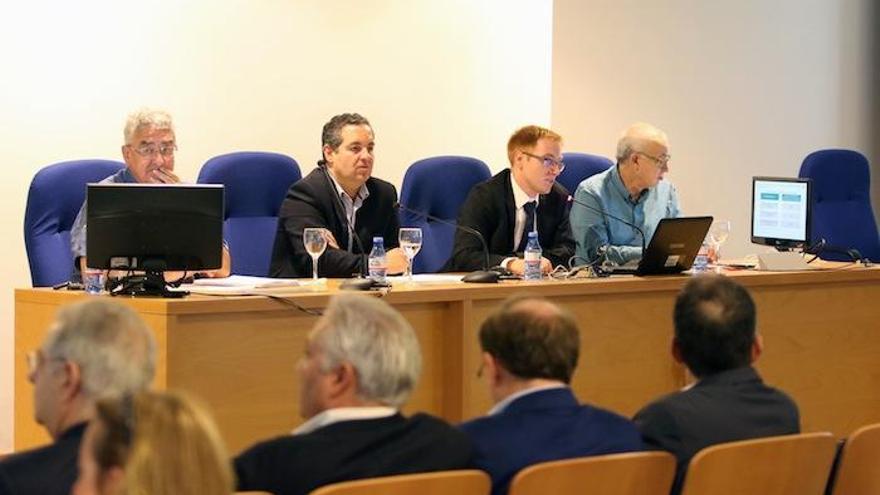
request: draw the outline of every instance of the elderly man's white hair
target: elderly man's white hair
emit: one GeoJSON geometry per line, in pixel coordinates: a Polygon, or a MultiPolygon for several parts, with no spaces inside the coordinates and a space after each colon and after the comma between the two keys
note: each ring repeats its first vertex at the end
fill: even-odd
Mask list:
{"type": "Polygon", "coordinates": [[[643,123],[639,122],[632,125],[622,132],[617,145],[616,159],[619,164],[628,159],[634,153],[643,151],[644,145],[649,142],[658,143],[668,147],[668,139],[666,133],[651,124],[643,123]]]}
{"type": "Polygon", "coordinates": [[[312,336],[323,352],[324,360],[321,364],[323,371],[329,371],[345,362],[350,363],[357,372],[358,395],[362,400],[378,402],[398,409],[405,403],[416,384],[421,371],[421,355],[419,343],[413,329],[401,315],[382,300],[371,296],[352,294],[339,294],[332,299],[324,315],[325,324],[317,326],[312,336]]]}
{"type": "Polygon", "coordinates": [[[170,114],[164,110],[148,108],[141,108],[128,115],[124,129],[124,134],[125,144],[131,144],[135,133],[140,129],[146,127],[158,130],[169,130],[174,132],[172,119],[170,114]]]}
{"type": "Polygon", "coordinates": [[[155,370],[156,346],[151,331],[136,312],[123,304],[103,299],[93,299],[62,307],[57,314],[57,325],[48,336],[43,348],[48,358],[63,359],[76,363],[80,369],[83,393],[88,399],[95,400],[106,397],[117,397],[145,389],[152,382],[155,370]]]}

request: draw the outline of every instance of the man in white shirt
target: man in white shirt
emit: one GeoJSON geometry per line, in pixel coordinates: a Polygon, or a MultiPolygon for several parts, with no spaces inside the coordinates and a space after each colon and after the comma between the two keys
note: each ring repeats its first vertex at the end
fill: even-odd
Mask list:
{"type": "Polygon", "coordinates": [[[458,224],[479,231],[485,238],[489,253],[489,267],[484,267],[485,257],[481,242],[473,234],[460,230],[456,232],[452,257],[446,268],[450,271],[473,271],[498,265],[522,276],[525,266],[523,255],[529,232],[537,232],[543,255],[542,272],[549,273],[554,265],[567,265],[570,257],[574,254],[574,241],[571,235],[568,216],[568,192],[555,180],[564,168],[561,155],[562,139],[555,131],[537,126],[526,126],[516,131],[509,139],[507,148],[510,167],[472,189],[459,213],[458,224]]]}
{"type": "Polygon", "coordinates": [[[325,484],[361,478],[465,468],[471,459],[471,446],[466,436],[440,419],[423,414],[405,417],[399,412],[415,386],[421,370],[421,357],[418,341],[411,327],[398,312],[377,298],[353,294],[339,294],[332,299],[329,306],[310,334],[304,355],[298,365],[300,387],[299,412],[306,421],[291,434],[262,442],[250,448],[234,459],[239,491],[260,490],[278,494],[305,494],[325,484]]]}

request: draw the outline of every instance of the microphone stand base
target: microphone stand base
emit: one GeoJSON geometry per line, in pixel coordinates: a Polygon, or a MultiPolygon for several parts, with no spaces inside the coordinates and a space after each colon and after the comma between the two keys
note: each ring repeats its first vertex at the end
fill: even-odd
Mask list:
{"type": "Polygon", "coordinates": [[[481,270],[477,271],[471,272],[462,277],[462,282],[471,283],[498,283],[500,275],[498,272],[481,270]]]}

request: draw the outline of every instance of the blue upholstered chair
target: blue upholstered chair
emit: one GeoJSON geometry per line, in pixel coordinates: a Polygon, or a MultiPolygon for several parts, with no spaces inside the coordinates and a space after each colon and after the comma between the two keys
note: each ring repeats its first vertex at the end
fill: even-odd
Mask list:
{"type": "Polygon", "coordinates": [[[582,181],[591,176],[604,171],[611,167],[614,163],[609,159],[603,156],[574,152],[563,153],[563,160],[565,164],[565,168],[561,174],[557,177],[557,182],[563,185],[573,197],[577,188],[582,181]]]}
{"type": "Polygon", "coordinates": [[[124,167],[123,163],[116,161],[95,159],[70,161],[53,164],[41,169],[33,178],[28,193],[24,223],[24,234],[33,287],[43,287],[50,286],[69,280],[74,268],[73,259],[70,244],[70,231],[85,198],[86,184],[99,181],[115,173],[124,167]]]}
{"type": "MultiPolygon", "coordinates": [[[[824,238],[829,246],[846,249],[856,249],[865,257],[875,262],[880,262],[880,240],[870,200],[870,177],[868,160],[859,152],[841,149],[830,149],[812,152],[804,159],[798,176],[812,179],[813,186],[811,242],[824,238]]],[[[850,260],[844,253],[826,252],[821,255],[822,259],[839,260],[850,260]]]]}
{"type": "MultiPolygon", "coordinates": [[[[484,162],[474,158],[458,156],[440,156],[420,160],[412,164],[408,169],[403,180],[401,191],[401,203],[411,209],[425,212],[445,220],[456,222],[460,208],[473,186],[491,177],[490,170],[484,162]]],[[[423,232],[423,246],[414,261],[413,273],[438,272],[451,255],[455,228],[432,221],[418,215],[400,210],[401,227],[420,227],[423,232]]]]}
{"type": "Polygon", "coordinates": [[[290,186],[301,178],[300,168],[294,159],[282,154],[266,152],[235,152],[210,158],[200,170],[197,182],[225,185],[225,214],[224,237],[229,246],[232,263],[232,273],[241,275],[268,276],[279,208],[290,186]]]}

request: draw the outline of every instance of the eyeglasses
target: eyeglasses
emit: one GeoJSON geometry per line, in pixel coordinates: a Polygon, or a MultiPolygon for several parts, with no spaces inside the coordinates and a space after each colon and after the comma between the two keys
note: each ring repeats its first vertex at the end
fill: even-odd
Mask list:
{"type": "Polygon", "coordinates": [[[664,154],[659,157],[655,157],[646,153],[642,152],[636,152],[636,153],[645,157],[653,161],[656,165],[662,169],[668,169],[668,163],[671,159],[671,155],[664,154]]]}
{"type": "Polygon", "coordinates": [[[176,143],[169,143],[160,145],[150,144],[146,144],[136,147],[131,146],[138,155],[145,158],[152,157],[160,154],[164,157],[169,157],[173,155],[177,149],[176,143]]]}
{"type": "Polygon", "coordinates": [[[537,155],[521,150],[524,155],[534,158],[542,162],[543,166],[548,169],[552,168],[554,166],[558,167],[559,172],[561,172],[565,169],[565,165],[563,161],[550,156],[541,156],[537,155]]]}
{"type": "Polygon", "coordinates": [[[25,356],[28,373],[28,375],[34,375],[43,363],[49,361],[63,361],[65,358],[54,358],[46,359],[42,351],[40,350],[29,351],[25,356]]]}

